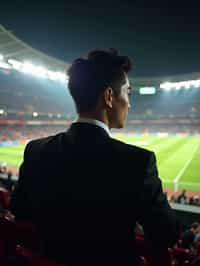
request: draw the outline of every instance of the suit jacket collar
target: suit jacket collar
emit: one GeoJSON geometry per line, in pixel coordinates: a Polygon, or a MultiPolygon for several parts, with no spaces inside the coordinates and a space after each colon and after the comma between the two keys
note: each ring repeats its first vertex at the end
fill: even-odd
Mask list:
{"type": "Polygon", "coordinates": [[[100,127],[104,129],[109,135],[110,136],[111,136],[110,133],[110,131],[108,127],[104,122],[94,119],[82,117],[80,117],[74,122],[83,123],[87,123],[95,125],[100,127]]]}
{"type": "Polygon", "coordinates": [[[107,131],[103,128],[97,125],[89,123],[81,122],[74,122],[76,123],[72,123],[68,131],[69,134],[75,135],[79,134],[79,135],[95,137],[97,136],[102,137],[110,138],[110,136],[107,131]]]}

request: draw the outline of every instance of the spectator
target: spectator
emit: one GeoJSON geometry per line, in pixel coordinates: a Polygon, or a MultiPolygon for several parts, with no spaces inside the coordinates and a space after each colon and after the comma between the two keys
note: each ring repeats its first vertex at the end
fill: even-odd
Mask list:
{"type": "Polygon", "coordinates": [[[200,224],[198,222],[194,222],[191,226],[191,228],[190,229],[185,231],[182,236],[182,244],[183,248],[190,249],[192,251],[195,238],[198,233],[200,233],[200,224]]]}
{"type": "Polygon", "coordinates": [[[163,191],[161,181],[158,176],[158,172],[154,153],[147,150],[118,141],[110,137],[110,129],[124,127],[130,105],[128,96],[130,89],[128,73],[131,68],[131,63],[129,58],[125,56],[119,56],[115,50],[110,51],[96,51],[90,52],[87,58],[80,58],[74,61],[69,71],[69,90],[74,100],[78,114],[78,120],[73,123],[68,131],[46,138],[33,141],[28,144],[25,150],[23,163],[20,169],[19,183],[11,201],[11,208],[17,220],[28,220],[33,222],[39,227],[43,243],[43,253],[59,262],[71,265],[135,265],[136,257],[136,251],[134,245],[134,228],[137,220],[143,227],[145,235],[155,245],[162,247],[167,247],[174,244],[178,237],[178,225],[174,212],[169,205],[163,191]]]}
{"type": "Polygon", "coordinates": [[[199,256],[200,254],[200,231],[196,234],[195,238],[194,243],[195,241],[197,248],[197,252],[199,256]]]}
{"type": "Polygon", "coordinates": [[[137,222],[136,221],[135,229],[134,229],[136,237],[137,236],[144,236],[144,231],[141,225],[137,222]]]}
{"type": "Polygon", "coordinates": [[[173,195],[171,195],[170,201],[175,203],[176,201],[176,197],[173,195]]]}
{"type": "Polygon", "coordinates": [[[190,205],[194,205],[195,201],[193,196],[192,195],[189,199],[188,204],[190,205]]]}
{"type": "Polygon", "coordinates": [[[182,190],[181,194],[177,197],[177,203],[184,204],[188,203],[187,202],[186,190],[182,190]]]}
{"type": "Polygon", "coordinates": [[[0,174],[6,174],[7,172],[7,164],[8,163],[5,162],[1,163],[0,168],[0,174]]]}
{"type": "Polygon", "coordinates": [[[11,192],[14,185],[14,181],[12,179],[12,172],[10,171],[8,171],[7,175],[7,179],[5,179],[3,183],[5,188],[10,192],[11,192]]]}

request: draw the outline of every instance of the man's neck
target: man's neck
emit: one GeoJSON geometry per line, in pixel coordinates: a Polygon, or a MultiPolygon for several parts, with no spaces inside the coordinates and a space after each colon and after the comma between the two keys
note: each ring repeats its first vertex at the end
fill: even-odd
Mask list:
{"type": "Polygon", "coordinates": [[[102,114],[93,113],[89,113],[85,112],[86,113],[81,113],[78,115],[78,119],[90,119],[99,121],[103,123],[110,129],[108,119],[102,114]]]}
{"type": "Polygon", "coordinates": [[[99,120],[95,117],[87,117],[79,116],[75,122],[81,123],[85,123],[92,124],[104,129],[107,133],[110,137],[111,136],[110,133],[110,131],[107,125],[107,123],[106,125],[103,121],[99,120]]]}

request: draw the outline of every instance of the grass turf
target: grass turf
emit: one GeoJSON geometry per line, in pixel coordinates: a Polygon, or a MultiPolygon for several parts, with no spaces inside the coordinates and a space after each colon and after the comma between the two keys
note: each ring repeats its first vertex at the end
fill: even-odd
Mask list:
{"type": "MultiPolygon", "coordinates": [[[[200,174],[199,170],[200,158],[200,138],[195,136],[180,137],[174,136],[168,137],[146,136],[137,136],[129,134],[128,135],[120,134],[116,134],[112,136],[127,143],[142,147],[154,151],[156,154],[159,174],[163,182],[165,188],[174,188],[175,184],[178,184],[178,188],[180,189],[184,188],[188,190],[200,192],[200,174]]],[[[23,157],[24,145],[18,145],[16,146],[4,147],[0,147],[0,162],[6,162],[9,166],[13,166],[17,167],[21,164],[23,157]]],[[[133,166],[133,174],[134,172],[134,164],[133,166]]]]}

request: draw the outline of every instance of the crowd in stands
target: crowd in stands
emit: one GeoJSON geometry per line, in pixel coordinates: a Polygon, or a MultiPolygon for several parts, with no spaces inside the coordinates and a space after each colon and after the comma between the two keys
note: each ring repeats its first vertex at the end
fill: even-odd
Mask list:
{"type": "MultiPolygon", "coordinates": [[[[187,250],[188,252],[187,260],[188,260],[187,264],[183,264],[186,265],[193,265],[192,263],[197,261],[198,263],[200,262],[199,258],[200,254],[200,223],[198,222],[193,222],[192,224],[187,226],[180,234],[180,237],[176,244],[174,246],[179,249],[187,250]]],[[[145,234],[142,227],[139,223],[137,223],[136,222],[135,231],[136,236],[143,237],[145,238],[145,234]]],[[[174,265],[179,265],[178,262],[174,261],[174,265]]],[[[200,264],[193,264],[196,265],[200,265],[200,264]]]]}
{"type": "Polygon", "coordinates": [[[136,121],[130,120],[129,120],[125,129],[128,132],[139,134],[150,133],[148,134],[166,133],[174,135],[177,134],[187,134],[191,135],[200,134],[200,124],[182,124],[177,122],[179,121],[172,121],[168,124],[159,123],[154,121],[144,121],[143,119],[142,123],[137,123],[136,121]]]}
{"type": "MultiPolygon", "coordinates": [[[[12,141],[19,140],[17,141],[33,139],[53,135],[59,132],[64,131],[68,128],[69,121],[65,121],[66,125],[42,125],[44,126],[38,125],[0,125],[0,142],[5,141],[12,141]]],[[[200,125],[192,126],[181,125],[179,126],[170,125],[172,126],[154,125],[134,125],[128,122],[126,128],[120,131],[121,132],[135,134],[149,134],[166,133],[174,135],[178,133],[183,134],[189,134],[193,135],[200,134],[200,125]]],[[[110,131],[117,134],[118,130],[114,130],[110,131]]]]}
{"type": "Polygon", "coordinates": [[[160,118],[172,118],[170,119],[177,118],[200,118],[200,92],[199,88],[194,88],[187,91],[183,90],[179,91],[167,91],[169,92],[159,90],[155,95],[141,95],[138,93],[132,93],[132,99],[133,107],[130,111],[130,116],[132,116],[136,119],[160,118]]]}
{"type": "MultiPolygon", "coordinates": [[[[199,252],[200,250],[200,223],[198,222],[193,222],[192,224],[187,226],[187,228],[181,232],[179,241],[175,244],[178,246],[180,246],[186,249],[189,249],[192,253],[194,250],[194,248],[198,248],[199,252]]],[[[140,236],[144,236],[144,232],[142,226],[138,223],[136,223],[135,230],[136,235],[140,236]]]]}
{"type": "Polygon", "coordinates": [[[66,124],[66,127],[62,126],[0,126],[0,142],[3,141],[27,140],[32,139],[49,136],[49,135],[53,135],[59,132],[66,130],[67,126],[66,124]]]}
{"type": "MultiPolygon", "coordinates": [[[[63,115],[70,114],[73,116],[75,113],[75,108],[71,97],[64,84],[56,82],[56,83],[43,80],[22,74],[13,70],[10,70],[6,72],[0,70],[0,77],[1,81],[0,88],[0,109],[10,110],[14,110],[22,112],[30,112],[30,115],[33,111],[40,113],[59,113],[63,115]]],[[[178,118],[188,118],[192,119],[200,117],[200,92],[199,88],[193,88],[189,90],[169,91],[158,90],[155,95],[140,95],[138,89],[134,88],[134,91],[131,97],[131,107],[129,117],[132,119],[158,119],[167,118],[171,119],[178,118]]]]}
{"type": "Polygon", "coordinates": [[[0,87],[0,109],[11,110],[15,110],[27,112],[31,112],[36,111],[36,112],[57,113],[67,114],[68,112],[75,112],[73,103],[65,84],[51,81],[38,79],[30,76],[25,75],[13,70],[9,70],[5,73],[6,72],[0,70],[0,78],[1,82],[0,87]]]}
{"type": "Polygon", "coordinates": [[[170,202],[181,204],[187,205],[200,206],[200,197],[199,195],[191,196],[187,196],[186,194],[186,190],[182,190],[182,192],[180,194],[176,195],[171,195],[169,199],[170,202]]]}

